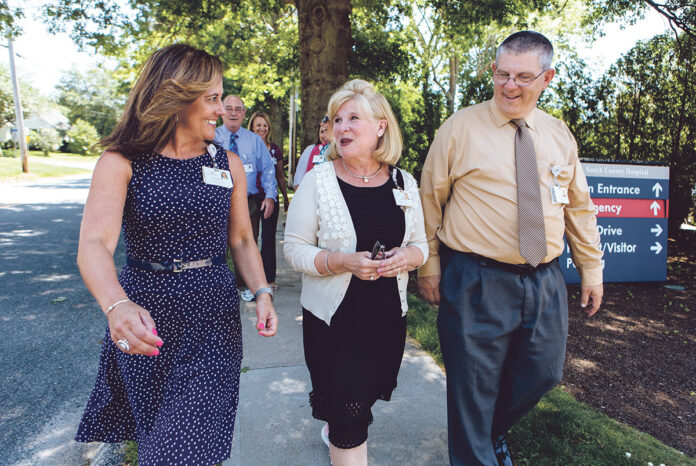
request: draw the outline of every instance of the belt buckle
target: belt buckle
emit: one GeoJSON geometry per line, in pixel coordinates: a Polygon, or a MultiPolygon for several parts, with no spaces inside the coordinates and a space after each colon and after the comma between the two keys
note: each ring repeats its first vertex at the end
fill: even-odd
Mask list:
{"type": "Polygon", "coordinates": [[[526,263],[524,264],[520,264],[519,266],[523,268],[523,273],[526,274],[536,271],[537,267],[530,265],[532,264],[526,263]]]}
{"type": "Polygon", "coordinates": [[[184,270],[181,259],[173,259],[172,264],[172,272],[177,273],[181,272],[184,270]]]}

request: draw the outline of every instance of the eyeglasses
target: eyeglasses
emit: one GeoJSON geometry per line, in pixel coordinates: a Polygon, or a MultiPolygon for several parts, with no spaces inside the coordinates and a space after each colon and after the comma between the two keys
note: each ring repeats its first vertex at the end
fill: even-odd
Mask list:
{"type": "Polygon", "coordinates": [[[240,113],[245,110],[244,107],[237,107],[225,106],[224,109],[226,113],[240,113]]]}
{"type": "Polygon", "coordinates": [[[539,74],[535,76],[528,74],[523,74],[512,77],[509,73],[503,72],[493,72],[492,77],[493,81],[498,85],[505,85],[511,78],[515,84],[520,87],[526,87],[530,85],[539,77],[544,74],[548,70],[544,70],[539,74]]]}

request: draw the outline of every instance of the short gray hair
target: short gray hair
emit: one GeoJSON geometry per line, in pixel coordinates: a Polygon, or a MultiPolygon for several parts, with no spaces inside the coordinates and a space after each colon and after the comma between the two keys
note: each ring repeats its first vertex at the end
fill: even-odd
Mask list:
{"type": "Polygon", "coordinates": [[[496,50],[496,63],[501,53],[511,53],[517,55],[525,53],[538,53],[541,65],[544,71],[550,69],[552,64],[554,49],[550,41],[543,35],[537,32],[525,30],[527,31],[519,31],[507,37],[496,50]]]}

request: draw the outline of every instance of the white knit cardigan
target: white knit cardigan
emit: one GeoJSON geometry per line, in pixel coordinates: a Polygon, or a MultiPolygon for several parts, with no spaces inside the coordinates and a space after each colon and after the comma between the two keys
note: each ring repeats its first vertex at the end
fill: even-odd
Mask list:
{"type": "MultiPolygon", "coordinates": [[[[357,237],[347,205],[343,197],[337,179],[333,163],[329,162],[317,166],[304,177],[290,204],[287,216],[283,249],[286,260],[296,269],[303,272],[302,280],[301,305],[329,325],[346,292],[353,274],[344,273],[322,276],[315,267],[314,259],[323,249],[351,253],[356,251],[357,237]]],[[[425,234],[423,214],[417,184],[412,175],[401,170],[404,180],[404,189],[414,201],[413,207],[403,207],[406,228],[401,247],[416,246],[422,251],[423,261],[419,267],[428,259],[428,247],[425,234]]],[[[408,272],[404,270],[396,276],[403,315],[408,311],[406,296],[408,272]]]]}

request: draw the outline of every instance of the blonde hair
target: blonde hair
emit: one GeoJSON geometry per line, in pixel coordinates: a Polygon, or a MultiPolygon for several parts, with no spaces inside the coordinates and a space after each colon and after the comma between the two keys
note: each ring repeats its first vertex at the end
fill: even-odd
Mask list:
{"type": "Polygon", "coordinates": [[[270,137],[272,129],[270,118],[265,112],[261,111],[254,112],[249,120],[248,126],[248,130],[253,132],[253,128],[254,120],[258,117],[263,118],[266,122],[268,126],[268,131],[266,135],[263,139],[266,144],[271,144],[271,139],[270,137]]]}
{"type": "MultiPolygon", "coordinates": [[[[386,98],[375,90],[373,85],[363,80],[355,79],[345,83],[329,100],[327,113],[329,118],[330,137],[333,139],[333,120],[339,108],[348,101],[354,101],[360,109],[366,116],[375,121],[386,120],[387,126],[384,133],[378,140],[377,147],[373,154],[375,160],[394,166],[400,159],[403,145],[401,132],[393,112],[386,98]]],[[[336,147],[335,141],[332,140],[326,156],[329,161],[340,157],[336,147]]]]}
{"type": "Polygon", "coordinates": [[[99,142],[102,147],[118,151],[130,159],[151,154],[161,150],[173,137],[177,127],[178,114],[192,103],[214,84],[222,78],[223,66],[220,59],[203,51],[184,44],[174,44],[155,51],[142,66],[140,75],[131,91],[122,116],[116,127],[110,135],[99,142]]]}

